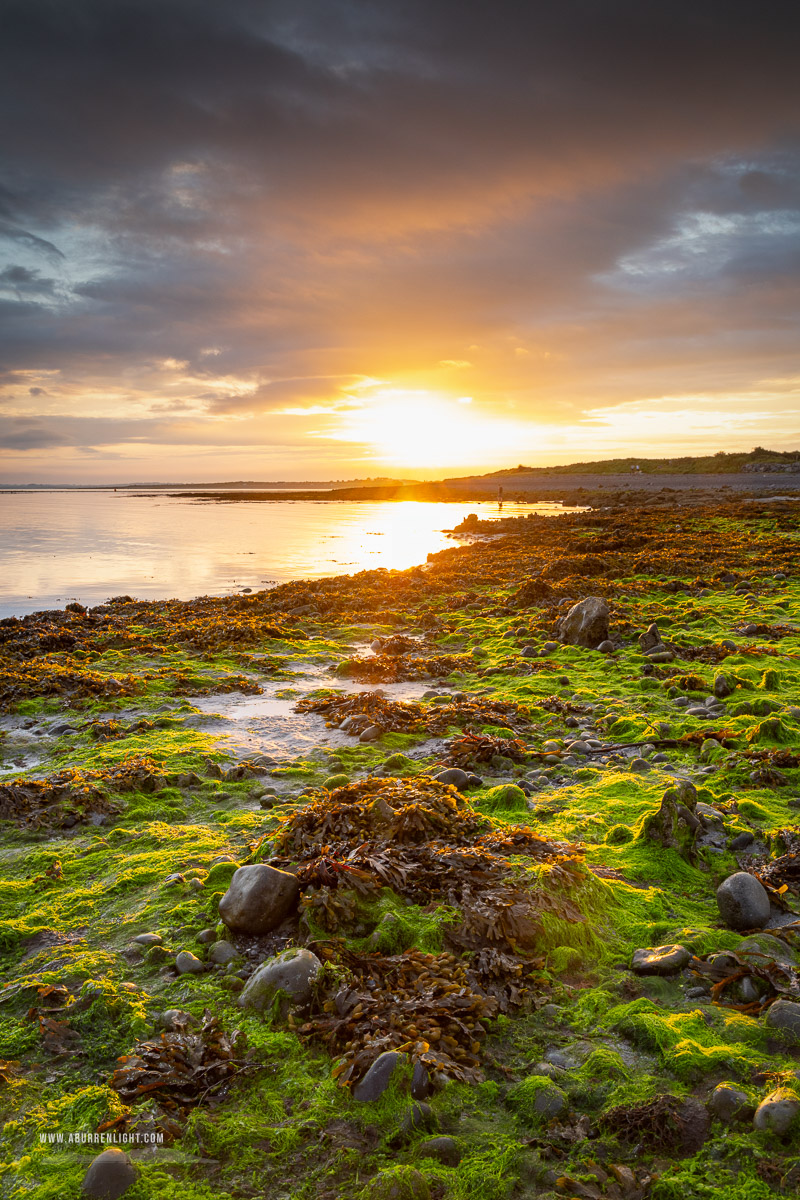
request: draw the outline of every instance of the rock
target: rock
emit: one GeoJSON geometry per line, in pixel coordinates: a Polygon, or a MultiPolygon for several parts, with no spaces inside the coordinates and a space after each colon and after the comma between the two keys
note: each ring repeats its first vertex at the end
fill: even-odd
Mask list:
{"type": "Polygon", "coordinates": [[[536,1114],[545,1121],[559,1117],[568,1111],[568,1102],[567,1097],[561,1089],[553,1084],[539,1089],[535,1097],[533,1108],[536,1114]]]}
{"type": "Polygon", "coordinates": [[[401,1145],[410,1139],[413,1134],[421,1130],[433,1132],[438,1130],[438,1120],[431,1106],[426,1103],[414,1103],[405,1110],[398,1131],[390,1140],[389,1144],[395,1146],[401,1145]]]}
{"type": "Polygon", "coordinates": [[[778,1088],[763,1099],[756,1110],[753,1120],[754,1129],[773,1133],[779,1136],[787,1134],[795,1123],[800,1111],[800,1097],[792,1090],[788,1088],[778,1088]]]}
{"type": "Polygon", "coordinates": [[[376,725],[369,725],[360,735],[358,740],[362,743],[366,743],[379,740],[383,732],[380,726],[376,725]]]}
{"type": "Polygon", "coordinates": [[[614,644],[610,639],[605,639],[599,643],[596,649],[603,654],[610,654],[614,652],[615,648],[614,644]]]}
{"type": "Polygon", "coordinates": [[[416,1100],[426,1100],[430,1094],[431,1088],[427,1067],[422,1063],[418,1061],[414,1065],[410,1089],[412,1098],[416,1100]]]}
{"type": "Polygon", "coordinates": [[[204,963],[195,956],[192,952],[184,950],[178,953],[175,960],[175,966],[180,974],[193,973],[198,974],[204,972],[206,968],[204,963]]]}
{"type": "Polygon", "coordinates": [[[427,1139],[417,1145],[417,1156],[421,1158],[432,1158],[447,1166],[456,1167],[462,1158],[461,1151],[457,1142],[454,1138],[446,1136],[440,1136],[427,1139]]]}
{"type": "Polygon", "coordinates": [[[670,944],[647,949],[638,949],[634,951],[632,958],[632,970],[638,974],[667,974],[680,970],[688,964],[691,958],[691,952],[683,946],[678,944],[670,944]]]}
{"type": "Polygon", "coordinates": [[[228,889],[219,902],[220,916],[229,929],[234,931],[257,934],[267,933],[276,928],[296,906],[299,893],[299,885],[295,876],[264,864],[255,864],[238,868],[233,875],[228,889]]]}
{"type": "Polygon", "coordinates": [[[144,947],[148,947],[161,944],[163,940],[160,934],[150,932],[145,932],[133,938],[133,942],[144,947]]]}
{"type": "Polygon", "coordinates": [[[645,773],[651,770],[651,763],[646,759],[642,757],[636,757],[631,759],[629,765],[631,770],[636,773],[645,773]]]}
{"type": "Polygon", "coordinates": [[[362,1103],[374,1102],[385,1092],[391,1081],[392,1076],[398,1065],[406,1061],[406,1055],[395,1051],[385,1051],[376,1058],[366,1073],[353,1089],[353,1098],[362,1103]]]}
{"type": "Polygon", "coordinates": [[[723,674],[719,674],[714,678],[713,689],[716,698],[723,699],[729,696],[733,693],[734,689],[727,677],[723,674]]]}
{"type": "Polygon", "coordinates": [[[571,607],[566,615],[557,623],[561,640],[569,644],[591,648],[595,648],[608,639],[609,633],[609,608],[607,603],[602,597],[588,597],[571,607]]]}
{"type": "Polygon", "coordinates": [[[779,999],[772,1004],[766,1014],[765,1024],[771,1030],[779,1031],[794,1043],[800,1044],[800,1003],[783,999],[779,999]]]}
{"type": "Polygon", "coordinates": [[[648,653],[656,649],[663,649],[662,639],[656,623],[651,623],[646,632],[640,635],[638,639],[640,648],[643,653],[648,653]]]}
{"type": "Polygon", "coordinates": [[[191,1014],[183,1010],[175,1009],[168,1009],[161,1015],[160,1024],[166,1032],[180,1032],[194,1024],[194,1019],[191,1014]]]}
{"type": "Polygon", "coordinates": [[[322,968],[322,964],[315,954],[304,948],[290,948],[259,966],[247,982],[239,1000],[240,1007],[263,1011],[269,1007],[279,992],[284,993],[289,1001],[296,1004],[306,1004],[312,997],[312,986],[322,968]]]}
{"type": "Polygon", "coordinates": [[[424,1176],[417,1170],[409,1166],[396,1166],[381,1172],[371,1180],[359,1195],[362,1200],[431,1200],[430,1188],[424,1176]]]}
{"type": "Polygon", "coordinates": [[[756,953],[763,954],[769,957],[794,964],[796,960],[795,952],[781,939],[766,932],[760,932],[749,937],[742,939],[737,947],[737,953],[756,953]]]}
{"type": "Polygon", "coordinates": [[[234,946],[229,942],[225,940],[221,940],[214,943],[211,947],[208,954],[209,961],[221,965],[226,965],[240,956],[234,946]]]}
{"type": "Polygon", "coordinates": [[[736,1121],[751,1119],[754,1111],[753,1106],[747,1094],[731,1083],[721,1083],[714,1089],[708,1102],[709,1110],[714,1117],[726,1124],[731,1124],[736,1121]]]}
{"type": "Polygon", "coordinates": [[[460,790],[467,786],[470,777],[467,772],[459,768],[448,768],[437,773],[433,777],[436,781],[454,786],[460,790]]]}
{"type": "Polygon", "coordinates": [[[730,840],[729,849],[735,853],[740,851],[753,844],[754,840],[754,836],[752,832],[748,831],[744,831],[730,840]]]}
{"type": "Polygon", "coordinates": [[[543,644],[542,650],[548,653],[553,652],[559,648],[559,642],[548,641],[543,644]]]}
{"type": "Polygon", "coordinates": [[[123,1195],[137,1180],[137,1172],[128,1154],[117,1148],[109,1148],[94,1158],[82,1182],[82,1189],[88,1196],[103,1200],[115,1200],[123,1195]]]}
{"type": "Polygon", "coordinates": [[[721,917],[730,928],[742,930],[763,927],[770,918],[770,903],[766,890],[755,877],[746,872],[736,872],[725,880],[716,891],[716,898],[721,917]]]}
{"type": "Polygon", "coordinates": [[[215,942],[217,939],[217,933],[215,928],[206,928],[199,933],[197,937],[198,944],[209,944],[215,942]]]}

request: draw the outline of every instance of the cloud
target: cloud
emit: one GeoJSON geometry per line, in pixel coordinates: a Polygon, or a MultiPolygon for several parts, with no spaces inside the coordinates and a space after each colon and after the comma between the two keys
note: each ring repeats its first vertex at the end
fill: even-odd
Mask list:
{"type": "MultiPolygon", "coordinates": [[[[576,420],[601,405],[724,388],[750,394],[758,378],[797,370],[796,321],[800,311],[800,77],[795,63],[796,16],[777,1],[676,0],[669,5],[571,0],[548,6],[505,0],[491,6],[440,0],[182,0],[6,0],[0,56],[0,256],[0,374],[59,371],[58,390],[32,378],[13,393],[18,417],[117,421],[120,436],[147,413],[147,446],[222,445],[257,428],[278,457],[313,412],[336,420],[359,381],[369,377],[412,389],[463,389],[466,369],[475,412],[520,421],[576,420]],[[272,441],[261,420],[285,427],[294,411],[298,430],[272,441]]],[[[89,431],[64,424],[66,446],[95,446],[89,431]]]]}

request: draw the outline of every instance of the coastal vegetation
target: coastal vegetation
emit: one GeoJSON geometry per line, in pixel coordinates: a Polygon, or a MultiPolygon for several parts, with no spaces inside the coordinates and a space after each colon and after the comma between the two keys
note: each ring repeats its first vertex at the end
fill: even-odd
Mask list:
{"type": "Polygon", "coordinates": [[[709,498],[614,504],[565,515],[464,523],[474,540],[435,555],[422,567],[292,583],[249,595],[143,602],[128,596],[0,621],[0,821],[0,1072],[3,1133],[0,1196],[77,1200],[102,1136],[128,1150],[134,1167],[126,1197],[192,1200],[269,1196],[275,1200],[519,1200],[527,1196],[670,1200],[687,1197],[768,1200],[800,1185],[800,826],[800,516],[794,503],[709,498]],[[305,738],[269,752],[226,737],[245,698],[291,716],[305,738]],[[257,928],[241,897],[241,871],[288,888],[285,906],[257,928]]]}

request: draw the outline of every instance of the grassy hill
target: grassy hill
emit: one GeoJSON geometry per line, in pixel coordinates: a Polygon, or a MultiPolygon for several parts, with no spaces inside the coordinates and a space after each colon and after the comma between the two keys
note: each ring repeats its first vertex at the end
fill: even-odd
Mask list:
{"type": "Polygon", "coordinates": [[[632,466],[638,465],[642,473],[651,474],[719,474],[738,473],[746,469],[752,470],[762,466],[768,469],[800,462],[800,450],[780,452],[758,447],[749,452],[729,452],[719,451],[712,455],[696,457],[689,456],[657,459],[650,459],[636,456],[547,467],[532,467],[523,465],[490,473],[490,477],[511,477],[515,475],[554,472],[561,474],[613,474],[629,472],[632,466]]]}

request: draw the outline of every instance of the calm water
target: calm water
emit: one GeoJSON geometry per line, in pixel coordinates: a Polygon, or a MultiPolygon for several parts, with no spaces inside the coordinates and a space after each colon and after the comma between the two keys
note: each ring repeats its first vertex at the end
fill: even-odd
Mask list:
{"type": "Polygon", "coordinates": [[[560,504],[519,505],[507,502],[501,515],[495,502],[450,503],[294,501],[218,503],[199,502],[160,494],[118,492],[45,492],[0,494],[0,616],[19,615],[45,608],[59,607],[73,600],[96,605],[119,593],[149,599],[231,594],[248,587],[255,590],[292,579],[348,574],[379,567],[401,569],[425,562],[427,555],[457,543],[444,534],[472,511],[485,519],[536,512],[562,512],[560,504]]]}

